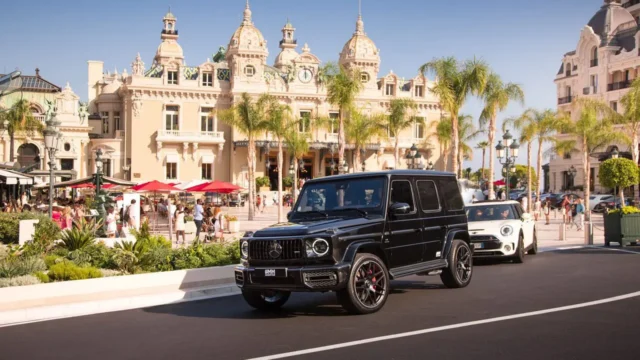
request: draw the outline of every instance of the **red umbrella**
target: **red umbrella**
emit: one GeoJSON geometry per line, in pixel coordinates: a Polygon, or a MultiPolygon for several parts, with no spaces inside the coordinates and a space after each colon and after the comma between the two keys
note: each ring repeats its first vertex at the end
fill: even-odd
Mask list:
{"type": "Polygon", "coordinates": [[[211,182],[205,183],[188,188],[183,191],[190,192],[210,192],[225,193],[229,193],[243,189],[242,187],[229,183],[221,181],[216,180],[211,182]]]}
{"type": "Polygon", "coordinates": [[[160,192],[181,191],[170,184],[166,184],[156,180],[137,185],[131,188],[132,190],[140,192],[160,192]]]}
{"type": "Polygon", "coordinates": [[[505,182],[502,178],[501,180],[496,181],[495,180],[494,185],[500,186],[504,186],[505,184],[505,182]]]}

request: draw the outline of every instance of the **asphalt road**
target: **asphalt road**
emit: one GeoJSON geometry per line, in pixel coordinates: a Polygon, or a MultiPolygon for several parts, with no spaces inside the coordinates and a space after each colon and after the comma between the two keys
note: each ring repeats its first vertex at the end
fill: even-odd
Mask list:
{"type": "Polygon", "coordinates": [[[0,359],[247,359],[357,341],[366,342],[317,351],[291,358],[300,359],[418,359],[433,358],[456,359],[638,359],[640,350],[637,345],[640,309],[640,248],[628,247],[625,252],[600,249],[581,249],[544,253],[527,257],[525,264],[491,263],[476,264],[471,285],[464,289],[453,290],[443,288],[438,277],[410,277],[393,282],[393,292],[382,311],[368,316],[348,316],[338,307],[333,294],[295,294],[280,313],[262,314],[253,310],[238,296],[15,326],[0,329],[0,359]],[[605,299],[637,292],[628,298],[590,306],[495,321],[497,317],[521,314],[605,299]],[[366,339],[426,329],[434,332],[370,342],[366,339]],[[458,328],[433,329],[460,323],[458,328]],[[463,323],[493,319],[476,324],[463,323]]]}

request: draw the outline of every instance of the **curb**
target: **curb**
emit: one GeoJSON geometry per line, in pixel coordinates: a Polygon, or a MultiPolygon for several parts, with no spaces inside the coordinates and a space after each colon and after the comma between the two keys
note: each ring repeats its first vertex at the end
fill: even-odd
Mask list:
{"type": "Polygon", "coordinates": [[[97,314],[143,308],[187,302],[203,300],[240,294],[240,290],[236,284],[234,278],[229,278],[230,282],[215,286],[188,289],[156,294],[83,302],[79,302],[50,306],[41,306],[0,312],[0,328],[38,322],[97,314]]]}

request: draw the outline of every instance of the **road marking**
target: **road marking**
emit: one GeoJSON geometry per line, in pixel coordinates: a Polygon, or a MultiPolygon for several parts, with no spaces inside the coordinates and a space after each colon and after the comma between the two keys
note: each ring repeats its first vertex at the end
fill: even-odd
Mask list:
{"type": "Polygon", "coordinates": [[[498,317],[431,328],[420,330],[401,333],[342,343],[278,354],[255,358],[248,360],[271,360],[322,352],[377,342],[443,331],[473,326],[504,321],[571,310],[614,302],[628,299],[636,297],[640,297],[640,291],[635,292],[594,301],[559,307],[536,311],[512,315],[498,317]]]}
{"type": "Polygon", "coordinates": [[[604,249],[612,251],[616,251],[621,252],[633,254],[640,255],[640,252],[638,252],[622,249],[618,248],[602,247],[589,247],[586,249],[604,249]]]}

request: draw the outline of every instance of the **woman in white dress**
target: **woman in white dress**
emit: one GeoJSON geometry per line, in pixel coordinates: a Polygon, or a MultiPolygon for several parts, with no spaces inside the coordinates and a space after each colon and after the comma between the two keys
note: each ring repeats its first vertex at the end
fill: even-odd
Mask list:
{"type": "Polygon", "coordinates": [[[223,227],[223,215],[222,210],[219,206],[214,209],[214,231],[215,231],[214,235],[216,240],[221,242],[224,240],[223,227]]]}
{"type": "Polygon", "coordinates": [[[108,211],[106,219],[107,230],[106,231],[108,237],[111,238],[115,237],[116,231],[117,233],[117,228],[116,215],[115,215],[113,206],[108,207],[108,211]]]}
{"type": "Polygon", "coordinates": [[[178,244],[180,235],[182,235],[184,245],[186,243],[185,232],[185,214],[183,205],[178,205],[177,209],[175,212],[174,219],[175,223],[176,235],[176,244],[178,244]]]}

